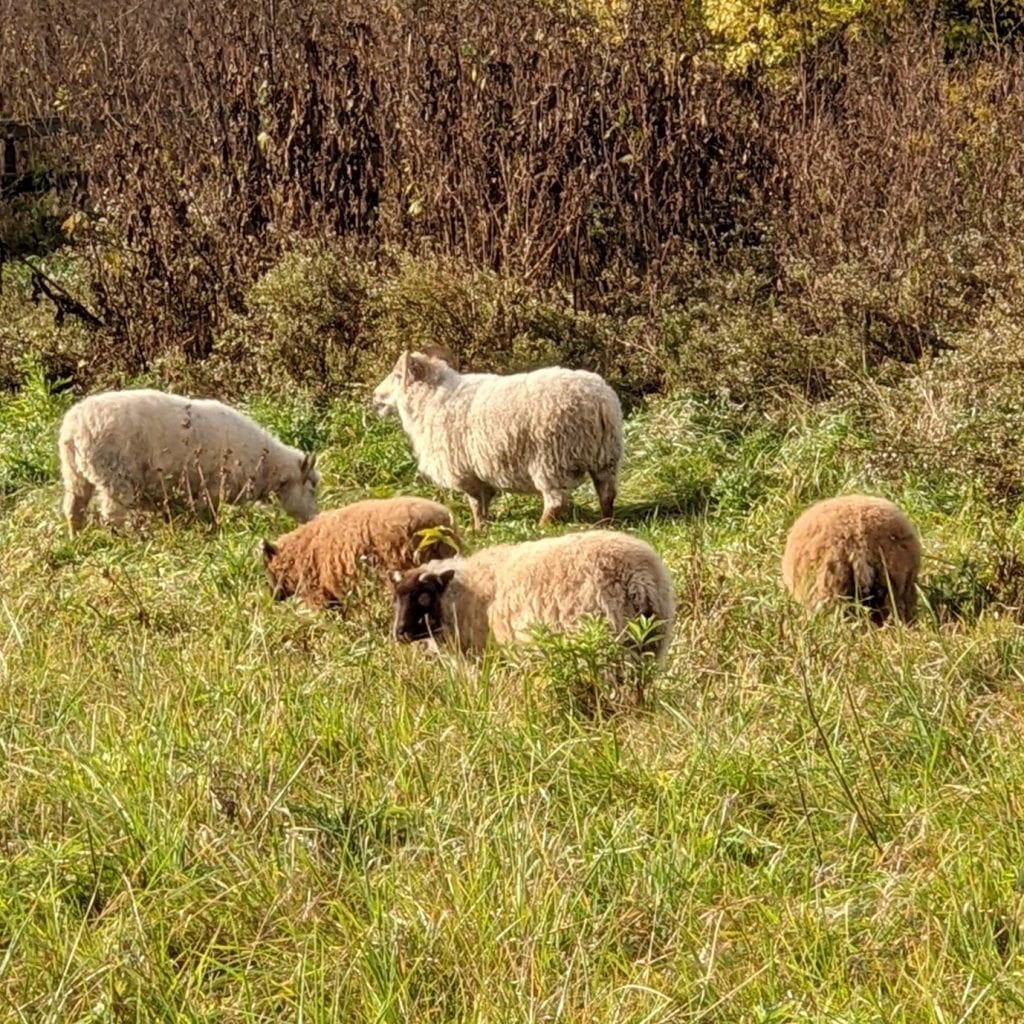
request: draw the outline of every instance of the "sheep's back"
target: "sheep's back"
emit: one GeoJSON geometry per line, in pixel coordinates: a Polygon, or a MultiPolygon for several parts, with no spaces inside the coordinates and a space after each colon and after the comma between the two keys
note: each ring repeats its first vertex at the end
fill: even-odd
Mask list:
{"type": "Polygon", "coordinates": [[[465,465],[485,475],[487,482],[500,488],[533,491],[533,477],[540,464],[567,484],[580,481],[590,469],[616,466],[622,454],[620,402],[614,392],[598,375],[555,367],[507,377],[478,376],[465,386],[450,408],[448,424],[462,426],[462,434],[454,436],[455,447],[462,446],[465,465]]]}
{"type": "Polygon", "coordinates": [[[802,600],[820,600],[836,596],[853,597],[855,592],[868,593],[880,586],[885,573],[902,584],[911,585],[920,569],[921,545],[917,532],[903,511],[895,504],[885,499],[859,495],[849,495],[824,500],[813,505],[798,518],[787,536],[782,565],[783,582],[790,593],[802,600]]]}
{"type": "Polygon", "coordinates": [[[446,527],[454,532],[454,523],[450,512],[446,507],[428,499],[413,497],[399,497],[388,499],[370,499],[352,504],[342,511],[347,512],[354,532],[358,535],[361,556],[373,561],[382,570],[411,568],[419,563],[454,554],[454,548],[419,551],[419,531],[437,527],[446,527]]]}
{"type": "Polygon", "coordinates": [[[261,461],[272,457],[284,447],[255,423],[236,410],[214,400],[193,399],[148,389],[129,391],[104,393],[86,398],[69,411],[65,425],[66,431],[73,432],[79,444],[94,453],[117,451],[122,462],[135,464],[138,474],[152,477],[154,483],[165,474],[173,474],[191,465],[205,477],[212,479],[240,465],[248,472],[261,461]]]}
{"type": "Polygon", "coordinates": [[[414,498],[366,499],[341,508],[321,512],[313,519],[279,538],[276,543],[282,571],[287,571],[292,579],[338,593],[352,576],[366,570],[405,570],[434,555],[419,557],[417,531],[436,526],[452,526],[451,514],[444,506],[426,499],[414,498]]]}
{"type": "Polygon", "coordinates": [[[618,633],[630,620],[642,615],[654,616],[670,625],[674,617],[674,592],[663,562],[649,546],[634,538],[608,531],[593,531],[516,546],[521,549],[500,568],[490,616],[491,627],[497,641],[522,639],[537,622],[564,629],[574,625],[586,615],[604,617],[618,633]]]}

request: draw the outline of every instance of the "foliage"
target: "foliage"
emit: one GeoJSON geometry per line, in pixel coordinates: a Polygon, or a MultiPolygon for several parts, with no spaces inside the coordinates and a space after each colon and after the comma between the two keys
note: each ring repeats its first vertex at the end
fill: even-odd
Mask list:
{"type": "Polygon", "coordinates": [[[53,199],[78,204],[64,221],[69,291],[104,324],[95,334],[70,315],[53,337],[41,337],[48,300],[29,319],[0,316],[0,387],[17,383],[17,358],[32,347],[52,379],[71,378],[82,388],[150,375],[216,394],[293,387],[337,390],[373,380],[405,345],[445,344],[475,369],[510,369],[558,360],[593,367],[615,381],[630,402],[683,381],[708,394],[724,388],[741,401],[781,388],[829,400],[867,363],[880,376],[938,350],[1001,302],[1019,311],[1024,215],[1020,52],[997,44],[951,52],[941,4],[924,17],[900,14],[900,5],[841,0],[789,6],[724,2],[704,10],[721,37],[695,26],[695,5],[629,4],[591,10],[560,4],[429,4],[355,5],[344,20],[325,4],[218,11],[195,0],[173,0],[154,23],[134,8],[101,31],[88,3],[47,8],[58,32],[7,0],[0,20],[19,45],[0,49],[0,92],[18,117],[57,106],[75,119],[51,140],[50,161],[82,169],[73,191],[53,199]],[[746,47],[753,31],[766,51],[735,74],[720,66],[721,47],[746,47]],[[159,116],[149,116],[154,95],[167,100],[159,116]],[[126,109],[110,112],[108,96],[119,95],[126,109]]]}
{"type": "Polygon", "coordinates": [[[942,0],[938,7],[948,26],[947,36],[949,49],[955,53],[982,47],[993,48],[1020,40],[1024,21],[1024,4],[1019,0],[1001,0],[997,3],[990,3],[985,0],[942,0]]]}
{"type": "MultiPolygon", "coordinates": [[[[795,403],[768,416],[684,394],[648,402],[630,418],[619,527],[644,535],[666,558],[680,601],[669,659],[640,708],[627,694],[612,714],[579,715],[578,697],[605,682],[617,648],[601,628],[493,652],[477,664],[391,644],[385,588],[362,591],[360,612],[348,619],[269,598],[258,557],[259,539],[288,527],[276,506],[229,509],[214,528],[155,520],[118,538],[97,527],[65,539],[53,458],[37,459],[7,495],[0,523],[0,837],[1,993],[17,1018],[251,1020],[675,1020],[712,1014],[740,1020],[886,1019],[914,1024],[965,1015],[1009,1020],[1022,1004],[1018,814],[1005,795],[1022,778],[1020,516],[975,485],[966,462],[915,464],[880,459],[922,412],[900,407],[920,381],[871,407],[795,403]],[[865,486],[888,494],[909,509],[925,536],[924,592],[935,611],[912,628],[871,629],[838,615],[805,618],[780,592],[778,559],[787,526],[811,499],[865,486]]],[[[246,407],[292,439],[321,445],[327,508],[364,493],[420,490],[400,456],[408,446],[393,420],[376,420],[355,397],[330,402],[252,395],[246,407]]],[[[3,453],[51,443],[65,400],[28,367],[29,387],[0,401],[3,453]]],[[[535,535],[536,500],[504,497],[482,544],[535,535]]],[[[571,530],[598,517],[590,491],[581,493],[571,530]]]]}
{"type": "Polygon", "coordinates": [[[451,528],[443,525],[427,527],[416,532],[415,536],[418,540],[416,547],[416,553],[428,551],[432,548],[440,547],[458,552],[459,546],[455,535],[451,528]]]}
{"type": "Polygon", "coordinates": [[[0,511],[8,500],[25,489],[54,478],[57,471],[56,432],[51,426],[63,413],[70,404],[69,396],[55,393],[38,364],[25,358],[19,367],[24,383],[17,395],[0,403],[0,511]]]}
{"type": "MultiPolygon", "coordinates": [[[[0,89],[7,116],[68,115],[48,158],[89,171],[85,199],[65,221],[67,246],[37,264],[105,321],[98,332],[31,299],[30,271],[8,259],[0,276],[0,997],[18,1020],[594,1021],[1015,1019],[1024,1004],[1019,857],[1024,593],[1019,322],[1024,311],[1021,61],[1016,4],[940,3],[901,19],[888,4],[473,2],[305,3],[124,5],[0,0],[0,89]],[[560,360],[604,372],[630,407],[617,525],[651,541],[673,572],[679,608],[668,663],[639,707],[614,672],[623,650],[599,623],[469,662],[390,644],[386,593],[366,583],[349,620],[270,600],[258,561],[259,540],[290,526],[276,506],[228,508],[213,525],[152,521],[120,537],[92,528],[70,542],[61,523],[54,434],[71,398],[101,385],[145,382],[233,398],[287,441],[319,451],[324,508],[370,494],[427,493],[462,504],[425,486],[397,423],[374,416],[366,393],[405,346],[440,343],[469,368],[507,371],[560,360]],[[920,622],[875,630],[837,615],[806,618],[781,595],[777,563],[787,527],[816,498],[854,490],[890,495],[921,525],[926,555],[920,622]]],[[[505,495],[481,544],[535,537],[536,499],[505,495]]],[[[57,194],[24,211],[25,237],[71,199],[57,194]]],[[[596,500],[583,489],[567,530],[596,521],[596,500]]]]}
{"type": "Polygon", "coordinates": [[[812,0],[795,4],[767,4],[750,0],[708,0],[704,7],[707,27],[724,48],[722,59],[726,67],[741,71],[755,62],[769,68],[781,65],[792,65],[799,56],[812,50],[823,38],[870,26],[873,22],[904,9],[904,0],[812,0]]]}

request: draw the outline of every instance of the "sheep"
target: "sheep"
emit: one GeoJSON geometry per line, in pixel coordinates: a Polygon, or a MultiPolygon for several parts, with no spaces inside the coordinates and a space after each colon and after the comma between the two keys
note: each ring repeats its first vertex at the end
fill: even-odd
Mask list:
{"type": "Polygon", "coordinates": [[[324,512],[274,542],[263,541],[263,559],[271,591],[277,601],[296,595],[313,608],[341,607],[360,573],[368,569],[383,571],[409,569],[429,560],[449,557],[457,553],[459,541],[454,529],[451,513],[443,506],[433,501],[414,497],[397,497],[388,499],[370,499],[359,501],[345,507],[324,512]],[[433,545],[428,543],[430,536],[423,533],[432,529],[442,528],[433,545]]]}
{"type": "Polygon", "coordinates": [[[507,376],[459,373],[444,360],[419,352],[406,352],[373,393],[373,403],[381,417],[396,412],[417,456],[420,471],[438,485],[462,491],[468,497],[475,530],[486,523],[489,501],[500,490],[543,495],[542,525],[554,521],[564,512],[570,492],[589,474],[595,486],[603,518],[611,520],[616,494],[618,470],[623,453],[622,412],[617,395],[600,376],[586,371],[553,367],[507,376]]]}
{"type": "Polygon", "coordinates": [[[912,622],[916,609],[916,582],[921,560],[921,544],[916,530],[903,511],[889,500],[859,494],[824,499],[810,507],[796,520],[787,537],[782,563],[782,575],[785,587],[798,601],[813,607],[838,599],[856,601],[870,610],[872,621],[881,624],[893,613],[904,622],[912,622]]]}
{"type": "Polygon", "coordinates": [[[173,494],[216,508],[221,503],[266,500],[275,494],[286,511],[299,522],[311,519],[317,512],[315,492],[319,479],[314,456],[285,445],[238,411],[215,400],[193,399],[149,389],[103,392],[78,401],[64,416],[58,437],[64,493],[63,510],[72,536],[82,527],[91,497],[98,495],[101,522],[112,527],[122,524],[131,509],[164,509],[173,494]]]}
{"type": "Polygon", "coordinates": [[[616,531],[596,530],[527,542],[488,547],[466,558],[447,559],[391,576],[394,615],[392,634],[396,641],[442,640],[467,653],[480,653],[491,636],[500,644],[528,637],[532,625],[543,624],[562,632],[572,628],[587,614],[605,619],[624,644],[627,622],[643,615],[655,618],[660,624],[644,646],[652,650],[658,663],[663,662],[669,644],[675,609],[675,595],[666,567],[656,552],[644,541],[616,531]]]}

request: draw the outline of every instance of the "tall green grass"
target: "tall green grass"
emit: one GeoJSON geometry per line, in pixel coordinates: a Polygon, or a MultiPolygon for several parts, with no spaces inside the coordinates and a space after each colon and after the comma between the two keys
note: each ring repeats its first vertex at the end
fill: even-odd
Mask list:
{"type": "MultiPolygon", "coordinates": [[[[65,402],[38,380],[0,409],[0,1016],[13,1021],[367,1022],[986,1021],[1024,1018],[1022,919],[1024,640],[1002,556],[1020,546],[1014,510],[984,503],[955,475],[881,477],[871,426],[848,410],[809,411],[787,425],[676,397],[653,401],[630,417],[620,523],[661,550],[676,582],[680,609],[668,665],[646,706],[592,720],[569,700],[579,662],[546,648],[496,651],[474,664],[391,644],[385,595],[367,586],[362,609],[348,621],[269,599],[258,559],[259,539],[291,527],[277,507],[229,508],[216,524],[178,520],[115,537],[96,527],[69,542],[61,520],[53,441],[65,402]],[[777,566],[787,525],[812,499],[864,487],[900,500],[920,523],[927,552],[920,623],[876,630],[836,613],[806,617],[782,595],[777,566]]],[[[333,403],[252,401],[250,411],[292,442],[323,448],[325,506],[368,492],[436,493],[419,478],[396,423],[377,420],[358,394],[333,403]]],[[[536,536],[537,500],[505,495],[483,543],[536,536]]],[[[570,529],[598,518],[592,492],[581,489],[570,529]]],[[[466,528],[468,514],[459,498],[447,496],[466,528]]]]}

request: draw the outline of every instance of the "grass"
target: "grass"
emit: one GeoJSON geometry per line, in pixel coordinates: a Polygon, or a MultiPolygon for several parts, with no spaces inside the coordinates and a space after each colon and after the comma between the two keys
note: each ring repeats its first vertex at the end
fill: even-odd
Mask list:
{"type": "MultiPolygon", "coordinates": [[[[890,1022],[1024,1020],[1022,913],[1024,641],[1012,595],[1022,526],[1012,508],[987,504],[956,475],[881,477],[872,468],[884,443],[849,409],[804,410],[783,423],[676,396],[655,400],[629,418],[622,526],[652,541],[673,571],[680,603],[670,661],[647,707],[593,722],[576,715],[565,697],[577,659],[556,649],[495,651],[478,665],[439,660],[387,641],[387,602],[368,586],[363,614],[348,621],[269,599],[258,558],[259,540],[291,527],[276,507],[229,508],[217,524],[178,520],[118,538],[95,527],[69,542],[62,525],[53,437],[66,400],[37,378],[0,408],[0,1017],[13,1021],[241,1021],[890,1022]],[[787,525],[811,499],[860,487],[884,492],[908,507],[926,538],[925,611],[916,627],[873,629],[837,614],[807,618],[782,595],[777,565],[787,525]]],[[[396,423],[376,419],[356,392],[325,408],[299,396],[249,407],[288,440],[321,448],[326,508],[367,493],[426,492],[396,423]]],[[[537,500],[503,496],[487,541],[536,536],[537,500]]],[[[597,518],[592,491],[579,491],[578,523],[597,518]]],[[[447,496],[467,529],[461,499],[447,496]]]]}

